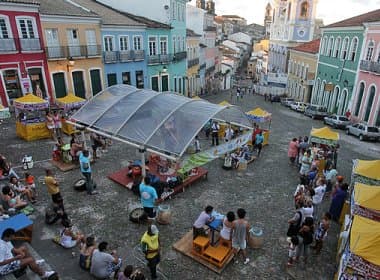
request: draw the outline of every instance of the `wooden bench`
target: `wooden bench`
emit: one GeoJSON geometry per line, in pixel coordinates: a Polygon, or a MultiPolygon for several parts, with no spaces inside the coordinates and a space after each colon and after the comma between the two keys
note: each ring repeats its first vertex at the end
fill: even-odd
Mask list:
{"type": "Polygon", "coordinates": [[[217,266],[218,267],[223,267],[228,257],[231,252],[231,249],[227,247],[220,245],[216,247],[211,246],[207,247],[202,257],[208,259],[208,261],[217,266]]]}
{"type": "Polygon", "coordinates": [[[198,254],[203,255],[204,251],[209,247],[210,243],[210,242],[209,238],[202,236],[197,236],[193,241],[193,245],[192,249],[195,254],[198,254]]]}

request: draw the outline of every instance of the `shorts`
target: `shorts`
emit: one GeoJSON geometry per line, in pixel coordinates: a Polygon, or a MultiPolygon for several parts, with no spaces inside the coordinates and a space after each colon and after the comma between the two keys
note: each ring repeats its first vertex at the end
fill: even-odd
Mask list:
{"type": "Polygon", "coordinates": [[[232,247],[235,249],[242,249],[242,250],[246,249],[247,246],[246,241],[247,240],[240,241],[240,242],[237,240],[233,239],[232,242],[232,247]]]}
{"type": "Polygon", "coordinates": [[[154,208],[150,207],[142,207],[144,208],[144,212],[147,214],[148,218],[152,218],[151,219],[155,218],[156,214],[155,216],[154,208]]]}
{"type": "Polygon", "coordinates": [[[16,260],[8,264],[1,266],[0,272],[0,276],[4,276],[13,272],[20,269],[21,268],[20,264],[20,260],[16,260]]]}

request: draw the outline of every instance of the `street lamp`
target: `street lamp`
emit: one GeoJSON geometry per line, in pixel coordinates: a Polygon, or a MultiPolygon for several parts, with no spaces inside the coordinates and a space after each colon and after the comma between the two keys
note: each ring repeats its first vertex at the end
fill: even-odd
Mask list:
{"type": "Polygon", "coordinates": [[[167,73],[167,69],[168,70],[166,66],[163,66],[162,70],[158,72],[159,76],[158,87],[158,91],[162,92],[162,74],[163,74],[167,73]]]}
{"type": "Polygon", "coordinates": [[[75,63],[75,62],[72,57],[70,57],[68,58],[67,69],[68,74],[69,72],[71,67],[74,67],[75,63]]]}

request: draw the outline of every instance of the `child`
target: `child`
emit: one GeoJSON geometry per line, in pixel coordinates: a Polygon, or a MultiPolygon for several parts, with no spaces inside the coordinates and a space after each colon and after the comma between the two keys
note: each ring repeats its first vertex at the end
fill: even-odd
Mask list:
{"type": "Polygon", "coordinates": [[[87,270],[89,271],[91,266],[91,260],[93,252],[96,248],[95,238],[91,236],[90,236],[86,238],[85,242],[82,241],[81,244],[80,253],[79,264],[82,269],[87,270]]]}
{"type": "Polygon", "coordinates": [[[78,232],[79,233],[74,233],[72,230],[72,226],[69,220],[65,219],[63,221],[62,219],[62,224],[65,228],[60,231],[60,236],[55,237],[53,241],[61,245],[62,247],[67,248],[72,248],[76,246],[79,242],[84,242],[84,236],[78,232]]]}
{"type": "Polygon", "coordinates": [[[288,261],[287,265],[288,267],[293,265],[294,262],[296,257],[296,253],[299,242],[299,241],[298,237],[294,235],[290,239],[288,251],[288,261]]]}
{"type": "Polygon", "coordinates": [[[33,196],[36,197],[37,195],[36,187],[35,185],[34,176],[27,172],[25,174],[25,180],[24,178],[25,184],[25,186],[31,190],[32,190],[33,196]]]}
{"type": "Polygon", "coordinates": [[[316,254],[320,254],[321,251],[323,246],[323,240],[326,238],[329,227],[330,227],[331,215],[330,213],[326,212],[323,217],[318,226],[318,228],[315,234],[315,246],[311,247],[316,250],[316,254]]]}
{"type": "Polygon", "coordinates": [[[194,147],[195,145],[195,152],[197,153],[201,151],[201,147],[200,142],[197,135],[196,137],[195,135],[194,147]]]}

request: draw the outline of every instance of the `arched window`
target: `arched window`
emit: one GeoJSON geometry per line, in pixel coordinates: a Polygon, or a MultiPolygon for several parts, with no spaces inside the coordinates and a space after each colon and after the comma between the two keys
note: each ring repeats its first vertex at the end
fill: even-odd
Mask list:
{"type": "Polygon", "coordinates": [[[349,59],[352,61],[355,61],[356,53],[357,53],[358,43],[358,38],[356,37],[354,37],[351,42],[350,53],[349,59]]]}
{"type": "Polygon", "coordinates": [[[322,40],[321,49],[320,53],[321,55],[325,55],[326,51],[327,43],[328,39],[327,36],[324,36],[322,40]]]}
{"type": "Polygon", "coordinates": [[[366,55],[366,60],[369,61],[372,59],[373,54],[375,45],[374,41],[370,41],[368,44],[366,55]]]}
{"type": "Polygon", "coordinates": [[[380,125],[380,104],[377,112],[377,117],[375,122],[375,126],[379,127],[380,125]]]}
{"type": "Polygon", "coordinates": [[[308,16],[309,9],[309,5],[308,2],[304,1],[306,2],[304,2],[301,4],[300,17],[303,18],[307,18],[308,16]]]}
{"type": "Polygon", "coordinates": [[[332,37],[330,37],[328,42],[327,53],[326,55],[328,56],[332,56],[333,49],[334,43],[334,38],[332,37]]]}
{"type": "Polygon", "coordinates": [[[376,62],[379,63],[380,63],[380,42],[377,48],[377,55],[376,62]]]}
{"type": "Polygon", "coordinates": [[[348,37],[345,37],[343,41],[341,52],[341,59],[343,60],[347,59],[348,55],[348,51],[349,39],[348,37]]]}
{"type": "Polygon", "coordinates": [[[341,45],[341,38],[339,37],[337,37],[335,41],[334,49],[333,53],[333,57],[338,57],[339,55],[339,53],[341,45]]]}
{"type": "Polygon", "coordinates": [[[366,122],[368,122],[370,115],[373,103],[373,102],[375,95],[375,86],[371,86],[370,90],[368,91],[370,92],[369,95],[367,103],[365,115],[364,120],[366,122]]]}
{"type": "Polygon", "coordinates": [[[312,104],[316,104],[317,103],[317,99],[319,91],[320,84],[320,80],[319,77],[316,81],[315,88],[314,86],[312,97],[312,104]]]}
{"type": "Polygon", "coordinates": [[[365,86],[363,82],[361,82],[360,85],[359,89],[358,96],[355,109],[354,114],[356,116],[360,115],[359,114],[360,109],[363,96],[364,92],[365,86]]]}

